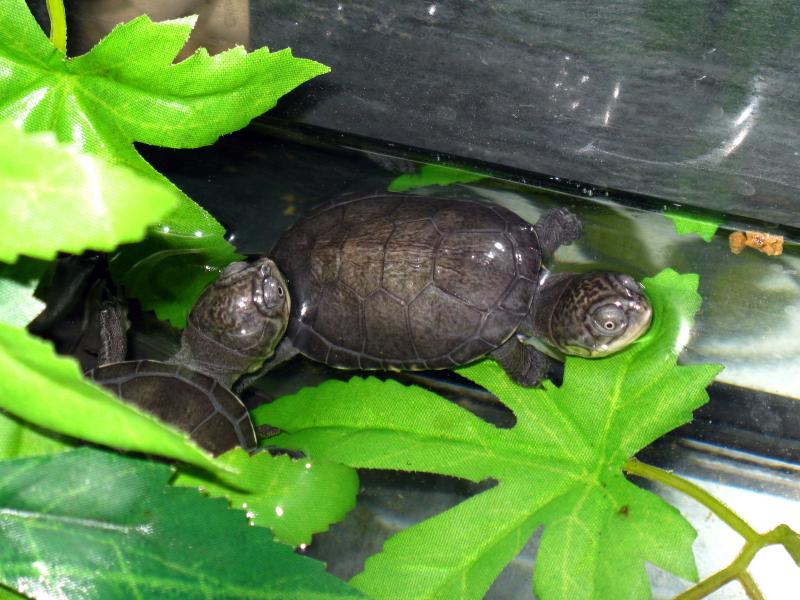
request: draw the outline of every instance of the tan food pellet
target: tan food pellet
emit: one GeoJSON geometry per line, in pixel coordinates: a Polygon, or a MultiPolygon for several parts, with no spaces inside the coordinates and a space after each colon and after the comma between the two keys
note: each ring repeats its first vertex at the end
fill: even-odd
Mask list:
{"type": "Polygon", "coordinates": [[[769,256],[777,256],[783,253],[783,236],[769,234],[764,232],[752,231],[741,232],[740,230],[729,234],[729,244],[731,252],[735,254],[739,254],[747,246],[755,249],[769,256]]]}
{"type": "Polygon", "coordinates": [[[747,231],[746,234],[747,240],[746,245],[770,256],[776,256],[782,254],[783,250],[783,236],[767,234],[763,232],[747,231]]]}
{"type": "Polygon", "coordinates": [[[746,237],[744,233],[740,231],[734,231],[729,236],[729,241],[730,251],[734,254],[738,254],[742,252],[745,247],[746,241],[746,237]]]}

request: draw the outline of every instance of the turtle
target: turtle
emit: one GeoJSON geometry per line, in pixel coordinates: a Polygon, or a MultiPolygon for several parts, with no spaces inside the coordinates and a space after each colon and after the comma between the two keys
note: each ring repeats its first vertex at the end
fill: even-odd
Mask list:
{"type": "Polygon", "coordinates": [[[565,354],[597,358],[618,351],[638,339],[649,326],[652,310],[641,284],[629,275],[614,272],[550,273],[544,266],[559,246],[573,243],[582,233],[581,221],[564,206],[546,211],[534,225],[506,208],[478,199],[437,197],[379,192],[335,199],[316,208],[288,229],[268,253],[284,274],[292,301],[288,328],[273,357],[264,363],[263,373],[298,354],[336,368],[370,370],[421,370],[454,368],[485,356],[495,359],[513,380],[525,386],[536,386],[545,375],[553,357],[563,359],[565,354]]]}
{"type": "Polygon", "coordinates": [[[257,370],[273,353],[287,326],[290,304],[283,277],[270,258],[261,258],[251,263],[239,261],[229,264],[218,279],[203,292],[191,310],[178,352],[167,361],[145,360],[124,361],[126,350],[125,313],[120,303],[105,301],[99,312],[101,344],[98,354],[100,365],[87,372],[87,377],[109,389],[122,399],[189,433],[193,440],[216,456],[238,445],[250,452],[256,448],[256,436],[248,411],[231,389],[232,384],[243,374],[257,370]]]}

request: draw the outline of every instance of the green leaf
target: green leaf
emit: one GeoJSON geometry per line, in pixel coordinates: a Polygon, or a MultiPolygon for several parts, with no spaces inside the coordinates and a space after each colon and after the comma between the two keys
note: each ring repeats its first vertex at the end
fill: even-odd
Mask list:
{"type": "Polygon", "coordinates": [[[216,237],[203,235],[190,238],[166,232],[152,231],[143,242],[121,249],[110,261],[111,273],[115,281],[125,287],[126,295],[137,298],[144,309],[154,310],[158,318],[168,321],[178,328],[184,327],[190,310],[204,289],[218,278],[225,266],[241,258],[230,246],[220,249],[216,244],[216,237]]]}
{"type": "Polygon", "coordinates": [[[46,455],[64,451],[75,447],[75,441],[27,423],[18,418],[0,410],[0,460],[46,455]]]}
{"type": "Polygon", "coordinates": [[[288,49],[271,53],[264,47],[248,53],[241,45],[211,57],[205,49],[200,49],[187,59],[173,65],[173,60],[186,42],[195,24],[195,16],[155,24],[145,15],[118,25],[89,52],[74,58],[67,58],[53,47],[30,14],[24,0],[6,0],[6,9],[0,17],[0,72],[4,77],[0,102],[0,116],[14,120],[30,131],[53,130],[62,141],[75,141],[86,150],[153,174],[154,170],[135,150],[133,142],[177,148],[191,148],[211,144],[221,135],[243,128],[256,116],[273,107],[280,97],[309,79],[329,71],[328,67],[307,59],[295,58],[288,49]]]}
{"type": "MultiPolygon", "coordinates": [[[[165,181],[136,151],[134,142],[178,148],[193,148],[213,143],[219,136],[242,128],[256,116],[273,107],[279,98],[305,81],[330,70],[325,66],[307,59],[295,58],[288,48],[272,53],[265,47],[249,53],[239,46],[212,56],[203,48],[179,63],[172,63],[194,28],[194,16],[155,24],[146,15],[119,25],[85,55],[69,59],[53,47],[30,14],[24,0],[6,0],[0,18],[0,119],[11,119],[29,131],[53,130],[60,141],[69,141],[114,163],[122,163],[157,179],[165,181]]],[[[182,258],[187,247],[204,256],[200,263],[178,264],[185,271],[182,280],[173,284],[169,298],[154,297],[151,288],[143,284],[148,274],[137,273],[136,283],[122,279],[129,295],[140,298],[144,307],[179,326],[186,307],[195,302],[197,291],[210,281],[204,264],[226,264],[236,258],[232,247],[223,239],[224,229],[211,215],[183,194],[179,205],[156,226],[164,255],[157,261],[160,272],[176,248],[182,258]],[[191,279],[185,290],[178,285],[191,279]]],[[[141,255],[120,258],[122,264],[138,264],[141,255]]]]}
{"type": "Polygon", "coordinates": [[[688,235],[695,234],[702,238],[705,242],[710,242],[722,221],[722,219],[708,216],[701,217],[672,209],[668,209],[664,212],[664,216],[673,222],[676,232],[680,235],[688,235]]]}
{"type": "Polygon", "coordinates": [[[8,588],[0,586],[0,600],[16,600],[28,598],[28,596],[24,596],[8,588]]]}
{"type": "Polygon", "coordinates": [[[197,486],[212,497],[225,497],[232,506],[245,509],[254,524],[271,528],[277,540],[296,546],[310,543],[312,534],[327,530],[331,523],[339,521],[354,507],[359,484],[356,471],[345,466],[320,459],[293,459],[285,455],[273,457],[268,452],[261,452],[249,457],[242,449],[234,449],[219,457],[220,461],[236,469],[238,475],[222,474],[215,479],[203,472],[181,467],[173,484],[183,486],[197,486]]]}
{"type": "Polygon", "coordinates": [[[483,179],[486,175],[469,171],[441,165],[427,164],[420,167],[418,173],[400,175],[391,182],[387,189],[391,192],[404,192],[412,189],[434,185],[444,186],[456,183],[467,183],[483,179]]]}
{"type": "Polygon", "coordinates": [[[705,388],[721,369],[714,365],[677,366],[677,356],[688,340],[694,314],[700,306],[697,277],[667,270],[644,282],[656,315],[648,335],[625,351],[604,359],[567,358],[562,387],[545,382],[543,389],[526,389],[514,384],[494,362],[486,360],[458,371],[495,394],[516,415],[516,425],[510,429],[499,429],[431,392],[395,382],[355,378],[346,383],[331,381],[255,409],[254,420],[286,431],[270,442],[355,467],[431,472],[478,481],[494,478],[498,485],[390,538],[380,553],[367,560],[364,571],[353,579],[353,585],[375,598],[394,598],[398,589],[415,598],[479,598],[537,528],[544,526],[534,574],[534,592],[540,599],[649,598],[650,592],[643,562],[647,561],[687,579],[697,578],[691,546],[696,533],[673,507],[630,483],[621,472],[625,460],[663,434],[691,419],[692,411],[708,400],[705,388]]]}
{"type": "Polygon", "coordinates": [[[278,598],[355,598],[361,595],[327,573],[321,563],[294,554],[289,547],[272,541],[266,529],[248,526],[243,512],[226,509],[224,501],[204,498],[193,490],[181,489],[166,485],[172,471],[165,465],[86,448],[47,457],[0,462],[0,583],[36,598],[128,599],[133,598],[278,598]]]}
{"type": "Polygon", "coordinates": [[[84,379],[75,359],[56,356],[51,344],[32,336],[22,329],[0,324],[0,408],[28,422],[54,432],[112,447],[169,457],[217,472],[227,468],[213,459],[188,439],[187,435],[169,427],[155,418],[118,399],[108,392],[84,379]]]}
{"type": "Polygon", "coordinates": [[[46,268],[47,263],[21,257],[15,265],[0,264],[0,323],[23,327],[29,324],[44,308],[45,304],[33,295],[46,268]]]}
{"type": "Polygon", "coordinates": [[[111,250],[121,243],[136,241],[144,237],[147,226],[165,216],[180,200],[180,195],[174,187],[162,184],[129,169],[110,165],[99,159],[81,152],[76,145],[58,144],[52,134],[25,135],[10,123],[2,123],[0,130],[0,228],[13,234],[0,237],[0,261],[13,262],[21,254],[44,259],[53,259],[59,250],[79,254],[87,249],[111,250]]]}

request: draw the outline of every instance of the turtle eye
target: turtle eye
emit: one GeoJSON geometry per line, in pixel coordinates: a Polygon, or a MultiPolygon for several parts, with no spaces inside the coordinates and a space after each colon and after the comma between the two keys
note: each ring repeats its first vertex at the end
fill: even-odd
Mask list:
{"type": "Polygon", "coordinates": [[[282,287],[274,277],[266,277],[262,283],[262,306],[266,309],[273,309],[279,305],[283,300],[285,293],[282,287]]]}
{"type": "Polygon", "coordinates": [[[616,335],[627,326],[627,319],[625,313],[620,306],[613,305],[607,305],[596,310],[593,316],[592,323],[594,328],[600,335],[609,336],[616,335]]]}

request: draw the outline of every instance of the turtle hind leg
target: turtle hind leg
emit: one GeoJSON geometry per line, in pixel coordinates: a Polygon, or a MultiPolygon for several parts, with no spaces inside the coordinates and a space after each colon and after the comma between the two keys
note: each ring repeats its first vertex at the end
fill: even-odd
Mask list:
{"type": "Polygon", "coordinates": [[[580,238],[582,234],[582,225],[580,220],[568,209],[562,207],[546,211],[533,227],[538,239],[543,256],[547,259],[562,245],[568,245],[580,238]]]}
{"type": "Polygon", "coordinates": [[[512,380],[525,387],[536,387],[547,372],[552,362],[548,357],[532,346],[521,342],[516,336],[512,336],[508,341],[489,354],[491,358],[498,362],[512,380]]]}

